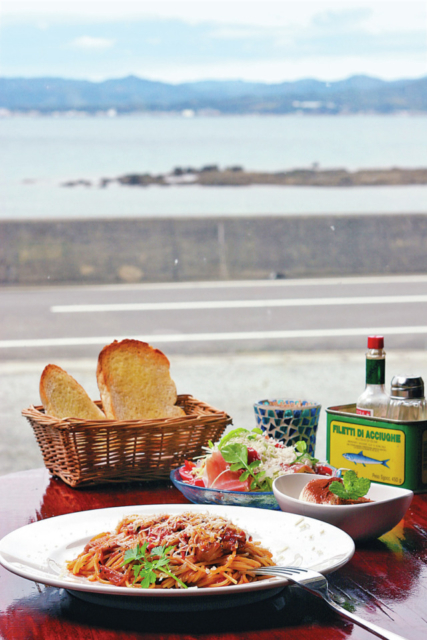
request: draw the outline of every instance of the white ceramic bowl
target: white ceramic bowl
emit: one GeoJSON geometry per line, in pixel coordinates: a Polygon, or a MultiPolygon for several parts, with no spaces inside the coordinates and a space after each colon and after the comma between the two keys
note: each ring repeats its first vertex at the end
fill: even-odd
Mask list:
{"type": "Polygon", "coordinates": [[[325,476],[298,473],[281,476],[273,482],[273,492],[282,511],[321,520],[337,527],[349,534],[356,541],[363,541],[379,537],[395,527],[403,517],[409,507],[413,497],[412,491],[387,485],[372,483],[367,497],[375,502],[352,505],[329,505],[309,503],[299,500],[299,495],[306,484],[311,480],[318,478],[325,478],[325,476]]]}

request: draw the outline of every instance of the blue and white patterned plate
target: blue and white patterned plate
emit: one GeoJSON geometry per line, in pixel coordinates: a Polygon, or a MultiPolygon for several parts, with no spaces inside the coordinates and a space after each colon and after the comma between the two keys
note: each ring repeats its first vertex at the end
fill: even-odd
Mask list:
{"type": "Polygon", "coordinates": [[[258,508],[274,510],[281,510],[273,493],[274,492],[248,492],[224,490],[194,486],[181,481],[179,468],[170,472],[170,478],[175,487],[191,502],[197,504],[213,504],[231,506],[238,506],[258,508]]]}

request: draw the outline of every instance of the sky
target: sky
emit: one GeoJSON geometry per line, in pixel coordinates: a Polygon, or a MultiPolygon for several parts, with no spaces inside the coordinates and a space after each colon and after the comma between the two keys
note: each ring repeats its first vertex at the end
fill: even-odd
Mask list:
{"type": "Polygon", "coordinates": [[[213,79],[220,80],[235,79],[272,83],[307,78],[334,81],[354,75],[369,75],[389,80],[427,76],[427,2],[418,0],[395,1],[391,0],[281,0],[277,1],[205,0],[191,1],[133,0],[0,0],[0,77],[63,77],[97,81],[134,75],[144,78],[174,83],[213,79]]]}

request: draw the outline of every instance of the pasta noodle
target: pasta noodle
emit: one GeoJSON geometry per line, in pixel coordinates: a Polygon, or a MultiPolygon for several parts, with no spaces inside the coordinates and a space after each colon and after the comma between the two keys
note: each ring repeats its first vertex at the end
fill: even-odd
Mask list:
{"type": "Polygon", "coordinates": [[[177,515],[166,515],[146,516],[134,515],[125,517],[118,525],[115,532],[102,533],[94,537],[77,558],[67,563],[67,569],[75,575],[85,577],[89,580],[117,586],[158,588],[217,587],[241,584],[264,579],[251,573],[255,568],[274,565],[271,552],[264,548],[244,531],[221,516],[188,512],[177,515]]]}

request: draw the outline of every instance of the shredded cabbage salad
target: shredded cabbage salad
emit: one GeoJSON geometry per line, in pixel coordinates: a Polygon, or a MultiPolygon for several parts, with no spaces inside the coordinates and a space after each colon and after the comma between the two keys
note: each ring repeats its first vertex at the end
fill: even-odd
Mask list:
{"type": "Polygon", "coordinates": [[[274,480],[281,475],[294,472],[332,474],[332,470],[322,464],[315,458],[308,453],[306,441],[301,440],[294,446],[286,446],[273,438],[264,435],[261,429],[257,428],[250,431],[242,427],[231,431],[227,434],[216,444],[210,442],[205,455],[195,461],[186,461],[179,471],[182,480],[188,484],[197,486],[222,490],[270,492],[274,480]]]}

